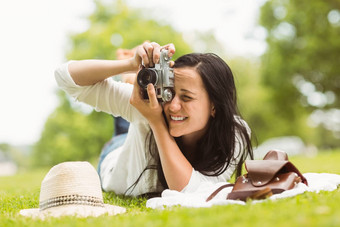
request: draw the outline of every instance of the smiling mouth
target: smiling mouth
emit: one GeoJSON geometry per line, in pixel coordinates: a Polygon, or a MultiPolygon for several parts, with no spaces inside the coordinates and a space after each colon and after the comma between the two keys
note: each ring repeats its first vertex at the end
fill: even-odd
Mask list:
{"type": "Polygon", "coordinates": [[[170,115],[170,119],[174,121],[182,121],[186,119],[187,119],[187,117],[175,116],[170,115]]]}

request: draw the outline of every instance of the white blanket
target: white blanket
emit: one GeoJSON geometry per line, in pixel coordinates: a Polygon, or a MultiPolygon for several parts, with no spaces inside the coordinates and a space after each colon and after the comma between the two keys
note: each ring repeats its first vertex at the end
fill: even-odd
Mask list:
{"type": "MultiPolygon", "coordinates": [[[[161,197],[153,198],[148,200],[146,204],[147,207],[155,209],[164,209],[165,207],[169,207],[177,205],[180,205],[184,207],[210,207],[214,205],[239,204],[243,205],[247,203],[237,200],[226,200],[227,195],[232,189],[232,187],[229,187],[222,190],[211,200],[208,202],[205,201],[209,195],[213,192],[219,187],[226,183],[222,183],[213,184],[208,182],[201,185],[195,192],[189,193],[183,193],[176,191],[167,189],[163,191],[161,197]]],[[[308,191],[310,192],[329,191],[335,190],[340,183],[340,175],[336,174],[322,173],[305,173],[304,176],[308,182],[308,186],[300,182],[294,189],[288,190],[282,193],[274,195],[267,199],[273,200],[295,196],[302,193],[308,191]]],[[[252,202],[259,202],[259,200],[255,201],[252,202]]]]}

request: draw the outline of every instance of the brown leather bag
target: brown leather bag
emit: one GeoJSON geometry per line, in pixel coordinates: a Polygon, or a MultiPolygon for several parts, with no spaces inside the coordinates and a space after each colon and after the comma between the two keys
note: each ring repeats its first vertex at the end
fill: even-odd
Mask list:
{"type": "Polygon", "coordinates": [[[224,188],[233,186],[232,191],[228,194],[227,199],[247,201],[249,199],[264,199],[273,194],[277,194],[295,187],[295,185],[301,182],[308,185],[307,180],[293,164],[289,161],[286,152],[275,150],[271,150],[266,155],[263,160],[247,160],[245,163],[245,167],[248,173],[237,178],[235,184],[227,184],[222,186],[216,190],[207,198],[207,202],[217,195],[217,193],[224,188]]]}

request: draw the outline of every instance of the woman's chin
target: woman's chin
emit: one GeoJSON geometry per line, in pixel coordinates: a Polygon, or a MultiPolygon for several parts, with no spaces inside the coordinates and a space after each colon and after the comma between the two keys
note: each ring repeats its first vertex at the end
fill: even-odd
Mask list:
{"type": "Polygon", "coordinates": [[[181,134],[178,130],[171,130],[170,128],[169,133],[172,137],[178,137],[182,136],[182,132],[181,134]]]}

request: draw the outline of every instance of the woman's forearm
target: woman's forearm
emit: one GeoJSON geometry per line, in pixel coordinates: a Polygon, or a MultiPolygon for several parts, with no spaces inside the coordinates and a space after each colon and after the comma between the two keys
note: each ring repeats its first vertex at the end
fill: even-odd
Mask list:
{"type": "Polygon", "coordinates": [[[165,122],[155,124],[150,124],[153,131],[156,142],[158,147],[161,163],[165,178],[169,187],[169,189],[174,190],[181,191],[188,183],[191,177],[192,171],[192,166],[188,160],[184,156],[178,146],[174,138],[169,134],[168,129],[165,122]]]}
{"type": "Polygon", "coordinates": [[[120,74],[125,72],[134,71],[138,70],[138,66],[134,65],[132,59],[128,59],[124,60],[84,60],[71,62],[68,67],[71,76],[75,83],[82,86],[92,85],[96,83],[104,80],[114,75],[120,74]]]}

